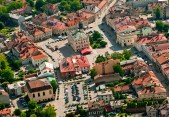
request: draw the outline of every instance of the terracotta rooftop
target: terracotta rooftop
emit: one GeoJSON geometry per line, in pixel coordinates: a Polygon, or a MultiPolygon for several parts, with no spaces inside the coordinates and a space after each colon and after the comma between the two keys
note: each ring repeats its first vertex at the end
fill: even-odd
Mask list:
{"type": "Polygon", "coordinates": [[[166,43],[162,44],[157,44],[153,45],[154,50],[157,51],[167,49],[169,49],[169,43],[166,43]]]}
{"type": "Polygon", "coordinates": [[[161,65],[161,64],[165,64],[164,63],[169,61],[169,53],[165,53],[156,58],[157,62],[161,65]]]}
{"type": "Polygon", "coordinates": [[[92,101],[88,102],[88,108],[91,109],[89,108],[95,109],[99,109],[100,107],[104,107],[105,105],[104,101],[102,100],[100,101],[92,101]]]}
{"type": "Polygon", "coordinates": [[[130,90],[130,86],[128,85],[124,85],[122,86],[115,86],[114,89],[115,92],[121,92],[125,91],[130,90]]]}
{"type": "Polygon", "coordinates": [[[7,108],[6,108],[2,110],[0,110],[0,114],[1,116],[4,115],[11,115],[11,109],[7,108]]]}
{"type": "Polygon", "coordinates": [[[22,39],[14,40],[13,45],[16,50],[17,48],[17,52],[18,51],[20,55],[20,59],[22,60],[33,57],[33,58],[37,60],[38,59],[42,57],[47,57],[44,53],[40,48],[41,47],[36,46],[38,45],[34,43],[30,40],[26,38],[22,39]]]}
{"type": "Polygon", "coordinates": [[[76,56],[74,56],[66,58],[60,63],[60,70],[61,72],[65,72],[76,71],[75,68],[75,67],[79,66],[77,67],[90,67],[89,61],[88,60],[86,56],[82,56],[78,55],[76,56]]]}
{"type": "Polygon", "coordinates": [[[30,93],[31,92],[32,94],[32,92],[36,92],[46,90],[52,89],[52,87],[48,80],[46,79],[37,79],[39,80],[35,80],[27,82],[27,84],[26,85],[30,93]]]}
{"type": "Polygon", "coordinates": [[[154,35],[147,37],[148,36],[144,37],[139,37],[137,40],[136,38],[136,43],[141,44],[146,44],[158,42],[162,42],[167,41],[167,38],[162,34],[157,35],[153,36],[154,35]]]}
{"type": "Polygon", "coordinates": [[[82,3],[87,4],[98,4],[103,0],[82,0],[82,3]]]}
{"type": "Polygon", "coordinates": [[[140,78],[134,79],[134,82],[133,80],[132,85],[136,87],[140,86],[144,87],[143,88],[137,91],[138,95],[149,94],[153,94],[166,93],[166,90],[161,83],[157,78],[154,73],[150,71],[151,72],[147,72],[140,78]]]}
{"type": "Polygon", "coordinates": [[[98,8],[101,9],[105,6],[103,5],[106,5],[107,1],[106,0],[102,0],[100,4],[99,2],[98,8]]]}

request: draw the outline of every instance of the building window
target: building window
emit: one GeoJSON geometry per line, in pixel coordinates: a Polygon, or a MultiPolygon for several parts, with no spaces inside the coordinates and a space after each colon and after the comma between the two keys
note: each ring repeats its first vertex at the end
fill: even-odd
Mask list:
{"type": "Polygon", "coordinates": [[[35,98],[35,94],[33,94],[33,98],[35,98]]]}
{"type": "Polygon", "coordinates": [[[43,92],[43,96],[45,96],[45,92],[43,92]]]}
{"type": "Polygon", "coordinates": [[[49,94],[52,94],[52,92],[53,91],[49,90],[49,94]]]}
{"type": "Polygon", "coordinates": [[[40,97],[40,93],[38,93],[38,97],[40,97]]]}

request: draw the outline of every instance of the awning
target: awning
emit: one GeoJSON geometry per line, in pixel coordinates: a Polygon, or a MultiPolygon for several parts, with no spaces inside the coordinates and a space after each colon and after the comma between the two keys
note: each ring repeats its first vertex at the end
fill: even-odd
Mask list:
{"type": "Polygon", "coordinates": [[[84,54],[82,55],[87,54],[88,54],[92,52],[93,51],[89,48],[85,48],[87,49],[83,49],[81,52],[81,54],[84,54]]]}

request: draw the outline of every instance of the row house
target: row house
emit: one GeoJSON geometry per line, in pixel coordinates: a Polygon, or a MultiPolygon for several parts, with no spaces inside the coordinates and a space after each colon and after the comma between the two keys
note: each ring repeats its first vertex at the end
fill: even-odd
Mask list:
{"type": "Polygon", "coordinates": [[[24,25],[25,23],[25,28],[28,32],[31,36],[32,35],[35,41],[40,41],[50,38],[52,35],[52,29],[41,26],[36,25],[30,22],[25,22],[24,25]]]}
{"type": "Polygon", "coordinates": [[[17,57],[17,58],[21,60],[22,64],[26,64],[31,63],[35,66],[37,66],[41,64],[42,62],[47,61],[48,61],[48,56],[44,53],[40,47],[38,47],[38,45],[30,41],[29,39],[25,38],[24,39],[14,40],[12,50],[12,54],[17,57]]]}
{"type": "Polygon", "coordinates": [[[85,49],[90,47],[90,44],[88,35],[81,31],[77,30],[72,30],[74,31],[69,31],[68,34],[68,42],[75,52],[81,51],[85,49]]]}
{"type": "Polygon", "coordinates": [[[54,99],[53,90],[53,88],[48,80],[44,78],[45,79],[40,79],[28,81],[26,84],[27,93],[30,100],[34,100],[38,102],[49,101],[54,99]]]}
{"type": "Polygon", "coordinates": [[[156,62],[155,58],[160,55],[166,52],[169,52],[168,45],[169,47],[169,43],[160,43],[162,44],[158,43],[157,44],[147,45],[142,45],[142,48],[143,52],[151,61],[156,62]]]}
{"type": "Polygon", "coordinates": [[[167,42],[167,38],[162,34],[151,34],[151,35],[139,37],[135,39],[134,47],[139,51],[143,51],[143,49],[144,47],[142,46],[147,45],[159,43],[163,43],[167,42]]]}
{"type": "Polygon", "coordinates": [[[102,100],[99,101],[92,101],[88,102],[88,109],[89,107],[88,112],[88,117],[94,117],[103,116],[104,112],[103,114],[105,106],[105,102],[102,100]]]}
{"type": "Polygon", "coordinates": [[[157,7],[160,9],[160,18],[164,19],[169,18],[169,12],[168,14],[169,10],[169,6],[165,3],[161,2],[158,2],[154,3],[149,3],[148,6],[148,11],[152,13],[153,17],[157,18],[156,17],[155,11],[157,7]]]}
{"type": "Polygon", "coordinates": [[[148,72],[146,72],[139,78],[133,80],[132,85],[132,86],[135,91],[137,95],[139,100],[143,100],[143,99],[147,100],[156,99],[166,99],[167,95],[166,94],[166,90],[158,79],[152,71],[148,72]]]}
{"type": "Polygon", "coordinates": [[[51,17],[47,19],[48,20],[44,22],[43,21],[42,26],[44,26],[48,28],[52,29],[53,36],[54,35],[66,35],[66,32],[70,30],[73,30],[69,27],[68,26],[66,23],[62,22],[54,17],[51,17]]]}
{"type": "Polygon", "coordinates": [[[97,91],[97,99],[99,100],[103,100],[107,103],[113,100],[114,98],[113,99],[113,94],[111,90],[100,90],[102,91],[97,91]]]}
{"type": "Polygon", "coordinates": [[[15,14],[19,16],[19,15],[23,15],[32,13],[32,8],[31,7],[26,5],[27,6],[24,6],[21,8],[14,10],[11,11],[12,14],[15,14]]]}
{"type": "Polygon", "coordinates": [[[110,15],[110,13],[107,17],[106,15],[106,21],[109,26],[114,30],[115,30],[116,34],[116,43],[118,43],[122,46],[133,46],[136,38],[139,36],[144,36],[149,34],[152,33],[152,30],[149,24],[148,20],[140,19],[134,17],[130,17],[128,16],[112,19],[110,15]]]}
{"type": "Polygon", "coordinates": [[[58,16],[59,14],[60,16],[60,12],[58,6],[55,4],[47,3],[49,4],[44,5],[44,8],[43,6],[45,13],[47,13],[49,15],[54,15],[54,14],[58,16]]]}
{"type": "Polygon", "coordinates": [[[99,19],[100,17],[104,12],[107,8],[108,6],[108,1],[106,0],[96,0],[92,1],[94,0],[89,0],[87,1],[83,0],[82,3],[87,4],[82,10],[83,11],[94,14],[95,18],[95,19],[99,19]]]}
{"type": "Polygon", "coordinates": [[[81,10],[78,11],[73,13],[68,14],[66,18],[63,19],[63,23],[64,22],[69,26],[67,27],[74,29],[72,28],[77,28],[79,25],[79,23],[82,23],[84,27],[85,27],[89,26],[87,25],[94,22],[95,20],[95,19],[94,15],[90,13],[84,12],[81,10]]]}
{"type": "Polygon", "coordinates": [[[43,22],[47,21],[48,16],[44,13],[40,13],[42,14],[39,14],[32,18],[32,22],[37,25],[41,25],[43,22]]]}
{"type": "Polygon", "coordinates": [[[135,76],[139,77],[143,74],[142,73],[146,72],[151,71],[150,67],[145,63],[143,59],[139,58],[136,58],[132,59],[120,62],[120,64],[123,70],[125,75],[129,75],[133,74],[135,76]]]}
{"type": "Polygon", "coordinates": [[[168,103],[166,104],[154,105],[150,106],[146,106],[146,113],[148,117],[168,117],[169,115],[169,104],[168,103]]]}
{"type": "Polygon", "coordinates": [[[166,3],[167,5],[168,1],[166,0],[131,0],[126,3],[129,5],[135,7],[146,7],[149,5],[147,4],[154,3],[159,3],[157,2],[166,3]]]}
{"type": "Polygon", "coordinates": [[[60,70],[62,79],[63,78],[68,78],[75,77],[81,75],[83,74],[81,73],[88,73],[90,70],[90,64],[86,56],[82,56],[78,55],[76,56],[74,56],[66,58],[61,61],[59,65],[60,65],[60,70]]]}

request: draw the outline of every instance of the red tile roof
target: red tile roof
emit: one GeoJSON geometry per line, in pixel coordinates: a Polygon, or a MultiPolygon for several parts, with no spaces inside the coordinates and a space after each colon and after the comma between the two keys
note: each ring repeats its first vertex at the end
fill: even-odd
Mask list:
{"type": "Polygon", "coordinates": [[[136,39],[136,43],[141,44],[146,44],[158,42],[162,42],[167,41],[167,38],[162,34],[157,35],[153,36],[153,35],[150,37],[151,36],[147,37],[148,36],[144,37],[138,37],[138,39],[136,39]]]}
{"type": "Polygon", "coordinates": [[[88,20],[90,18],[94,16],[93,14],[81,11],[80,9],[79,11],[78,11],[75,13],[71,13],[67,15],[68,19],[67,24],[69,26],[75,25],[82,21],[88,20]]]}
{"type": "Polygon", "coordinates": [[[79,68],[84,67],[90,67],[89,61],[88,61],[87,57],[78,55],[76,56],[69,57],[64,59],[66,60],[63,60],[60,64],[60,71],[63,72],[67,72],[76,71],[75,68],[76,67],[81,67],[79,68]]]}
{"type": "Polygon", "coordinates": [[[0,110],[0,114],[1,116],[4,115],[11,115],[11,109],[7,108],[6,108],[2,110],[0,110]]]}
{"type": "Polygon", "coordinates": [[[157,61],[160,65],[164,63],[169,61],[169,53],[165,53],[156,58],[157,61]]]}
{"type": "Polygon", "coordinates": [[[166,93],[166,90],[161,83],[157,78],[153,72],[149,72],[145,73],[141,78],[134,79],[134,82],[133,80],[132,85],[136,87],[138,86],[142,86],[142,89],[141,89],[137,91],[138,95],[149,94],[153,94],[166,93]]]}
{"type": "Polygon", "coordinates": [[[47,57],[44,53],[40,48],[41,47],[36,46],[38,45],[34,43],[33,42],[26,38],[22,39],[16,40],[14,40],[13,48],[14,46],[18,51],[20,55],[20,59],[23,60],[28,58],[35,57],[33,58],[37,60],[38,58],[46,56],[47,57]]]}
{"type": "Polygon", "coordinates": [[[163,44],[159,44],[153,45],[154,50],[157,51],[167,49],[169,49],[169,43],[165,43],[163,44]]]}
{"type": "Polygon", "coordinates": [[[106,5],[107,1],[106,0],[102,0],[100,4],[98,6],[99,9],[101,9],[106,5]]]}
{"type": "Polygon", "coordinates": [[[130,90],[130,86],[128,85],[125,85],[121,86],[115,86],[114,89],[115,92],[124,92],[130,90]]]}

